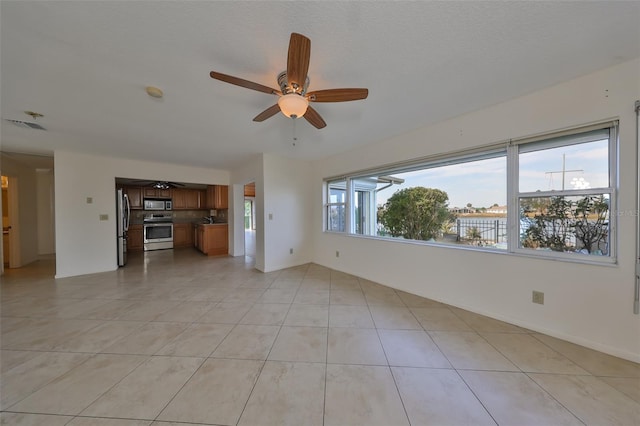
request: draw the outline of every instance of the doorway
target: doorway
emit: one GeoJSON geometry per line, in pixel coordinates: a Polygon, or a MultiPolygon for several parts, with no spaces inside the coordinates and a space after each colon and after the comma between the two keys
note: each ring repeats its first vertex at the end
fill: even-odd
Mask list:
{"type": "Polygon", "coordinates": [[[244,211],[245,255],[255,258],[256,252],[256,239],[255,216],[255,182],[244,185],[244,211]]]}
{"type": "Polygon", "coordinates": [[[5,268],[17,268],[21,266],[20,261],[20,249],[18,211],[17,212],[18,202],[18,178],[1,175],[2,199],[2,232],[3,272],[5,268]]]}

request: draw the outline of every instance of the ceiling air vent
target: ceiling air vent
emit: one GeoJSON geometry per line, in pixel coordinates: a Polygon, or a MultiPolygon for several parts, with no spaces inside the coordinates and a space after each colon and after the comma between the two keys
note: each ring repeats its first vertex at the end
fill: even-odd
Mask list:
{"type": "Polygon", "coordinates": [[[27,122],[18,120],[6,119],[5,120],[23,128],[28,128],[42,130],[46,130],[45,128],[38,124],[33,122],[27,122]]]}

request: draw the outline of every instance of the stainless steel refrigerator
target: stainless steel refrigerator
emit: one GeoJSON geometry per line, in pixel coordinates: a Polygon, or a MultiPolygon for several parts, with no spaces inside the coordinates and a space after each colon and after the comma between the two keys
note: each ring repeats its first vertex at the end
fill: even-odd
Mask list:
{"type": "Polygon", "coordinates": [[[123,189],[117,189],[116,202],[117,210],[116,214],[117,228],[117,239],[118,261],[118,266],[124,266],[127,261],[127,232],[129,227],[130,217],[130,207],[128,198],[123,189]]]}

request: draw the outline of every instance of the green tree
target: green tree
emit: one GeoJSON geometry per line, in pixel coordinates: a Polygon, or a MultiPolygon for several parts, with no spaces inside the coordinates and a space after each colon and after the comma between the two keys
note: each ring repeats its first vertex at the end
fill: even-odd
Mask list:
{"type": "Polygon", "coordinates": [[[446,192],[436,189],[420,187],[413,187],[396,191],[378,212],[378,221],[391,236],[417,240],[427,240],[438,237],[443,225],[452,218],[447,208],[448,196],[446,192]]]}

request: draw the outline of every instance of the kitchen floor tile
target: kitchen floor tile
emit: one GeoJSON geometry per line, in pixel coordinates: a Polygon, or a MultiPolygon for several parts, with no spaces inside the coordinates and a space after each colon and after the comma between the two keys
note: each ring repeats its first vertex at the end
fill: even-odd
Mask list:
{"type": "Polygon", "coordinates": [[[293,301],[294,304],[309,304],[320,305],[324,304],[328,306],[330,298],[330,293],[328,289],[325,290],[309,289],[301,287],[298,291],[293,301]]]}
{"type": "Polygon", "coordinates": [[[332,289],[330,293],[330,304],[335,305],[355,305],[366,306],[367,304],[364,294],[361,290],[336,290],[332,289]]]}
{"type": "Polygon", "coordinates": [[[298,326],[305,326],[328,327],[329,306],[325,305],[307,305],[294,304],[290,308],[283,325],[298,326]]]}
{"type": "Polygon", "coordinates": [[[492,425],[496,424],[489,414],[455,370],[420,368],[392,367],[392,372],[410,421],[414,425],[492,425]]]}
{"type": "Polygon", "coordinates": [[[330,328],[328,336],[327,363],[348,364],[387,365],[387,361],[376,330],[370,329],[340,328],[330,328]]]}
{"type": "Polygon", "coordinates": [[[324,424],[328,426],[333,425],[341,426],[346,425],[379,425],[383,426],[394,425],[409,425],[400,397],[397,390],[389,367],[373,366],[339,365],[327,365],[325,413],[324,424]]]}
{"type": "Polygon", "coordinates": [[[181,322],[191,322],[195,321],[214,307],[215,302],[201,301],[189,301],[181,303],[160,315],[155,318],[154,321],[181,322]]]}
{"type": "Polygon", "coordinates": [[[289,304],[271,303],[255,303],[253,306],[240,321],[240,324],[265,325],[280,325],[283,323],[289,309],[289,304]]]}
{"type": "Polygon", "coordinates": [[[11,408],[16,411],[54,414],[75,415],[79,413],[133,370],[147,358],[143,356],[129,355],[99,355],[92,357],[82,364],[52,381],[11,408]]]}
{"type": "Polygon", "coordinates": [[[527,334],[499,333],[481,333],[482,336],[494,347],[524,372],[532,372],[566,374],[589,374],[587,371],[581,368],[564,356],[527,334]]]}
{"type": "Polygon", "coordinates": [[[355,306],[331,305],[329,309],[329,326],[332,327],[368,328],[375,328],[368,306],[355,306]]]}
{"type": "Polygon", "coordinates": [[[152,322],[144,325],[131,333],[116,341],[110,346],[101,351],[105,353],[126,354],[144,354],[151,355],[171,341],[186,329],[189,324],[183,323],[152,322]]]}
{"type": "Polygon", "coordinates": [[[295,327],[283,326],[280,331],[271,351],[268,360],[281,361],[318,362],[325,363],[327,350],[327,329],[318,327],[295,327]]]}
{"type": "Polygon", "coordinates": [[[80,335],[65,341],[54,348],[57,351],[80,352],[89,352],[96,353],[109,346],[118,340],[142,327],[145,323],[134,321],[106,321],[95,327],[80,335]]]}
{"type": "Polygon", "coordinates": [[[427,333],[423,331],[413,330],[379,330],[379,335],[390,366],[447,368],[451,368],[451,365],[427,333]]]}
{"type": "Polygon", "coordinates": [[[211,423],[225,425],[235,425],[239,419],[263,365],[263,361],[249,360],[237,360],[208,358],[158,417],[159,420],[195,423],[211,423]]]}
{"type": "Polygon", "coordinates": [[[557,375],[551,374],[529,374],[531,378],[563,405],[586,424],[605,425],[630,425],[640,420],[640,404],[594,376],[557,375]]]}
{"type": "Polygon", "coordinates": [[[197,319],[197,322],[210,323],[237,324],[247,312],[251,309],[252,305],[251,303],[233,302],[234,303],[225,302],[221,302],[217,304],[207,312],[197,319]]]}
{"type": "Polygon", "coordinates": [[[130,374],[98,399],[82,412],[83,416],[114,417],[132,419],[144,419],[153,420],[189,379],[202,363],[203,358],[173,357],[150,357],[146,362],[138,367],[130,374]]]}
{"type": "Polygon", "coordinates": [[[421,326],[408,308],[403,307],[385,306],[370,306],[370,310],[377,329],[407,329],[422,330],[421,326]]]}
{"type": "Polygon", "coordinates": [[[107,418],[89,417],[76,417],[69,423],[65,426],[148,426],[153,423],[149,421],[143,420],[136,420],[114,419],[107,418]]]}
{"type": "Polygon", "coordinates": [[[233,328],[232,324],[220,324],[194,323],[185,330],[174,339],[159,350],[155,355],[174,356],[207,357],[212,353],[233,328]]]}
{"type": "Polygon", "coordinates": [[[499,425],[505,424],[526,426],[553,425],[583,425],[583,423],[540,387],[524,373],[510,372],[475,371],[460,371],[461,376],[499,425]]]}
{"type": "Polygon", "coordinates": [[[41,352],[39,355],[2,374],[0,385],[0,403],[3,410],[26,397],[55,378],[65,373],[88,359],[90,354],[73,353],[41,352]]]}
{"type": "Polygon", "coordinates": [[[474,331],[468,325],[457,316],[448,308],[439,308],[426,307],[422,308],[410,308],[411,311],[425,330],[430,331],[474,331]]]}
{"type": "Polygon", "coordinates": [[[564,355],[576,364],[594,375],[599,376],[628,377],[640,378],[640,364],[618,358],[556,338],[536,333],[534,337],[545,344],[564,355]]]}
{"type": "Polygon", "coordinates": [[[72,417],[66,416],[47,415],[23,413],[16,413],[0,412],[0,425],[7,426],[13,425],[28,426],[63,426],[68,424],[72,417]]]}
{"type": "Polygon", "coordinates": [[[514,371],[519,371],[519,369],[475,332],[448,332],[433,331],[428,332],[455,369],[514,371]]]}
{"type": "Polygon", "coordinates": [[[623,393],[638,403],[640,403],[640,378],[630,378],[608,377],[598,377],[603,381],[607,383],[619,391],[623,393]]]}
{"type": "Polygon", "coordinates": [[[323,426],[325,364],[311,364],[295,362],[283,362],[267,361],[261,373],[240,420],[239,425],[289,425],[296,426],[302,424],[323,426]]]}
{"type": "Polygon", "coordinates": [[[214,352],[211,356],[219,358],[253,359],[264,360],[266,359],[279,331],[280,327],[274,326],[237,325],[227,336],[214,352]]]}
{"type": "Polygon", "coordinates": [[[458,308],[450,307],[451,311],[459,317],[473,329],[478,332],[498,332],[507,333],[511,332],[516,333],[525,333],[527,330],[517,326],[501,321],[458,308]]]}

